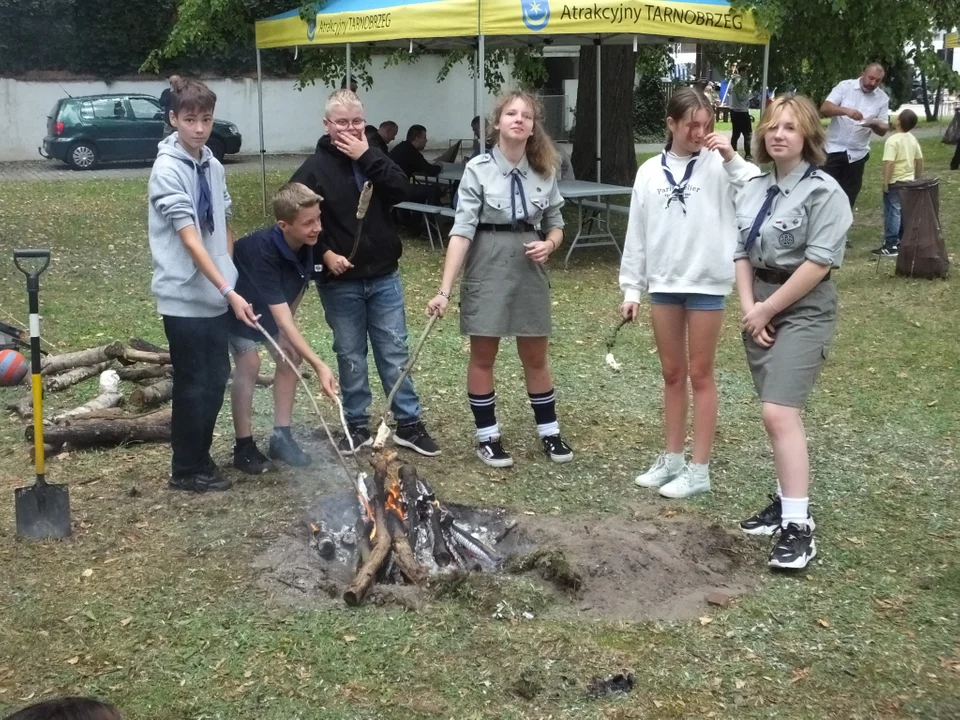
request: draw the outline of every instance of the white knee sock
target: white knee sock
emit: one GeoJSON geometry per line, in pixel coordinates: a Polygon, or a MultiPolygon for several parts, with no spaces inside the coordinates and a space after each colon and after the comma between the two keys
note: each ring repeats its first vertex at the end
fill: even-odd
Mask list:
{"type": "Polygon", "coordinates": [[[799,498],[794,498],[782,497],[782,513],[781,526],[786,527],[789,523],[793,523],[805,528],[809,523],[808,513],[809,497],[799,498]]]}

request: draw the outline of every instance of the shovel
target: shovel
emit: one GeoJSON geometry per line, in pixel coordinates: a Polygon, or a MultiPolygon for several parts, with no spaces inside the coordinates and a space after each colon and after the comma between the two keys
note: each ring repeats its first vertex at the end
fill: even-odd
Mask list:
{"type": "Polygon", "coordinates": [[[14,251],[14,264],[26,276],[29,305],[29,315],[33,404],[36,480],[34,486],[15,488],[15,511],[17,535],[30,539],[64,538],[71,534],[71,525],[68,488],[64,485],[48,485],[45,480],[45,460],[44,456],[41,365],[39,316],[39,277],[49,265],[51,255],[49,250],[30,249],[14,251]],[[42,264],[37,270],[20,262],[31,260],[43,260],[42,264]]]}

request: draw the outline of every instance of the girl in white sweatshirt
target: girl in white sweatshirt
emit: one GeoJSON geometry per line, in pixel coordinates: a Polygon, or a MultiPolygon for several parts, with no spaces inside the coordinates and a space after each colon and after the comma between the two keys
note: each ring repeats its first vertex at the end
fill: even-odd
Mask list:
{"type": "Polygon", "coordinates": [[[636,320],[643,291],[650,296],[652,323],[664,380],[665,448],[648,471],[635,478],[637,486],[658,488],[662,496],[679,499],[710,490],[709,459],[717,421],[718,395],[713,373],[726,296],[731,292],[734,278],[733,256],[739,234],[733,200],[737,189],[760,170],[739,157],[726,137],[713,131],[714,110],[700,90],[685,88],[675,92],[667,106],[668,143],[663,152],[640,166],[634,186],[619,280],[625,298],[620,312],[625,319],[636,320]],[[688,400],[687,376],[693,388],[694,419],[694,441],[691,465],[685,463],[684,444],[688,400]]]}

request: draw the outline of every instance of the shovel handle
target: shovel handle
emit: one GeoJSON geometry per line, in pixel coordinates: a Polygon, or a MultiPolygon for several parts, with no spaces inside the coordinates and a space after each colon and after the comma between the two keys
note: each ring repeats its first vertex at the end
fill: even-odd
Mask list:
{"type": "Polygon", "coordinates": [[[50,250],[38,249],[20,249],[14,251],[14,264],[26,276],[28,293],[32,384],[34,427],[34,455],[38,485],[45,485],[45,466],[43,428],[43,414],[42,403],[43,389],[41,377],[41,362],[39,312],[39,277],[49,266],[51,255],[50,250]],[[38,259],[44,261],[38,268],[29,268],[20,261],[38,259]]]}

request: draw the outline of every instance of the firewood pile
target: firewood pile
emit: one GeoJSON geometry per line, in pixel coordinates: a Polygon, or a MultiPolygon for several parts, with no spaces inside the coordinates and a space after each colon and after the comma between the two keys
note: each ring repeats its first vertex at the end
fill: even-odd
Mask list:
{"type": "Polygon", "coordinates": [[[364,473],[356,477],[357,520],[354,527],[345,526],[333,531],[319,520],[311,521],[312,544],[325,562],[342,562],[344,558],[356,558],[356,571],[352,581],[343,594],[344,601],[351,606],[361,605],[374,583],[423,584],[432,575],[460,570],[490,570],[499,566],[503,560],[494,548],[498,538],[478,536],[485,534],[485,528],[469,528],[438,500],[432,488],[412,465],[399,465],[396,451],[378,450],[369,459],[374,471],[372,482],[364,473]]]}
{"type": "MultiPolygon", "coordinates": [[[[131,442],[169,442],[171,410],[162,406],[172,399],[173,384],[170,351],[134,337],[128,343],[114,342],[102,346],[46,357],[42,360],[41,371],[44,393],[57,393],[98,377],[100,385],[98,394],[80,406],[56,413],[45,412],[44,444],[47,454],[55,454],[66,446],[81,447],[113,446],[131,442]],[[132,383],[132,389],[126,397],[121,389],[120,382],[132,383]]],[[[8,405],[6,409],[25,421],[33,420],[33,399],[29,389],[32,378],[28,375],[24,382],[27,394],[21,399],[8,405]]],[[[25,439],[32,443],[35,429],[30,425],[25,430],[25,439]]],[[[258,377],[258,385],[272,385],[272,377],[258,377]]]]}

